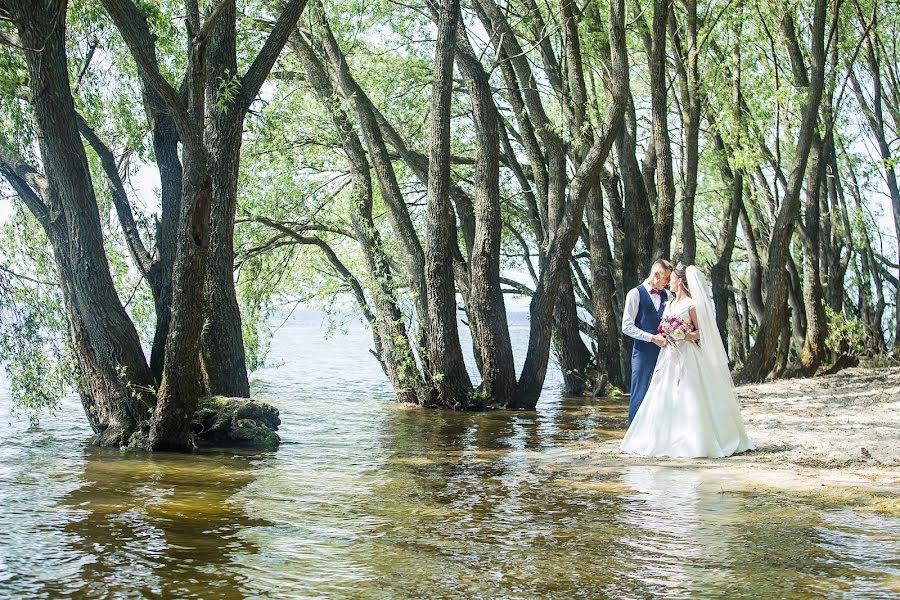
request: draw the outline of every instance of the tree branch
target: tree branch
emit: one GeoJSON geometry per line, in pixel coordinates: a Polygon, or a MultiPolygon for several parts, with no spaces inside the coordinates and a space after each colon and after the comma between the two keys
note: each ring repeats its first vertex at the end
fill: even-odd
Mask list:
{"type": "Polygon", "coordinates": [[[49,193],[48,183],[45,178],[25,162],[15,158],[8,157],[0,152],[0,172],[13,188],[29,209],[45,229],[50,225],[50,212],[45,201],[49,193]]]}
{"type": "Polygon", "coordinates": [[[307,3],[307,0],[290,0],[285,5],[263,46],[242,79],[241,84],[241,92],[243,99],[242,110],[247,110],[255,98],[294,29],[307,3]]]}
{"type": "Polygon", "coordinates": [[[133,259],[144,277],[148,279],[152,263],[152,259],[142,240],[134,218],[133,211],[113,154],[107,145],[91,127],[80,113],[76,112],[78,130],[99,157],[104,171],[107,177],[115,209],[133,259]]]}
{"type": "Polygon", "coordinates": [[[192,123],[187,109],[186,100],[162,75],[153,54],[153,37],[150,31],[145,17],[132,0],[100,0],[110,15],[148,83],[167,105],[178,127],[183,143],[199,155],[202,149],[201,130],[192,123]]]}

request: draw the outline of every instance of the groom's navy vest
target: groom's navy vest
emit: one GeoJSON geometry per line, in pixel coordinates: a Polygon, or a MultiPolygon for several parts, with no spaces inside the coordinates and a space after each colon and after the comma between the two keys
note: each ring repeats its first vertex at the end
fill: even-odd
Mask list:
{"type": "MultiPolygon", "coordinates": [[[[660,301],[660,305],[658,309],[654,306],[653,301],[645,286],[642,284],[636,288],[639,293],[639,306],[637,314],[635,318],[635,326],[643,331],[654,335],[658,333],[658,328],[664,311],[665,299],[663,295],[666,292],[661,292],[660,301]]],[[[659,348],[651,342],[647,342],[639,340],[634,340],[634,346],[635,350],[651,349],[658,352],[659,348]]]]}
{"type": "MultiPolygon", "coordinates": [[[[629,426],[638,411],[649,386],[659,353],[660,348],[651,342],[634,340],[632,355],[632,369],[628,421],[629,426]]],[[[634,322],[636,327],[650,334],[657,334],[659,325],[664,311],[664,298],[661,294],[659,308],[655,307],[650,294],[642,283],[636,288],[639,295],[639,306],[634,322]]]]}

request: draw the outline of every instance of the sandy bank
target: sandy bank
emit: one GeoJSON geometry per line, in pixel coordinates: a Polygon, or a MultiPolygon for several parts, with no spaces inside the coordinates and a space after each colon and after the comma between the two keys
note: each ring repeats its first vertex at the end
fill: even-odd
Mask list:
{"type": "MultiPolygon", "coordinates": [[[[572,449],[568,457],[557,457],[584,474],[595,472],[598,477],[624,469],[647,466],[688,467],[705,472],[711,485],[719,486],[721,490],[770,489],[840,496],[845,500],[854,495],[879,509],[900,515],[900,368],[859,368],[849,369],[835,375],[812,378],[783,380],[770,383],[740,386],[738,394],[750,437],[758,447],[756,451],[724,459],[651,459],[619,454],[618,445],[622,433],[602,436],[599,442],[572,449]]],[[[620,409],[609,405],[610,412],[620,409]]]]}

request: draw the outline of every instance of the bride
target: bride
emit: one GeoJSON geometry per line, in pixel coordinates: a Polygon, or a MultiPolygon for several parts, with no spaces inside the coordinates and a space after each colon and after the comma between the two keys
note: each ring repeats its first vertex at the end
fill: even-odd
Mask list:
{"type": "Polygon", "coordinates": [[[707,283],[698,268],[679,264],[671,274],[670,287],[675,296],[666,306],[662,321],[675,319],[693,326],[694,330],[677,341],[671,337],[661,353],[645,398],[621,444],[621,450],[626,453],[650,456],[687,457],[724,457],[755,448],[746,433],[730,374],[727,356],[717,328],[707,283]]]}

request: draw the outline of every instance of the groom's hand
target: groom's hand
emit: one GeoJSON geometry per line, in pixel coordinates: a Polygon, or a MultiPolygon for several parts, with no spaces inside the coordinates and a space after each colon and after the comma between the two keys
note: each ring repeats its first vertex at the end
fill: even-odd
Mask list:
{"type": "Polygon", "coordinates": [[[665,347],[667,344],[667,340],[663,336],[659,335],[652,335],[651,341],[656,345],[661,348],[665,347]]]}

